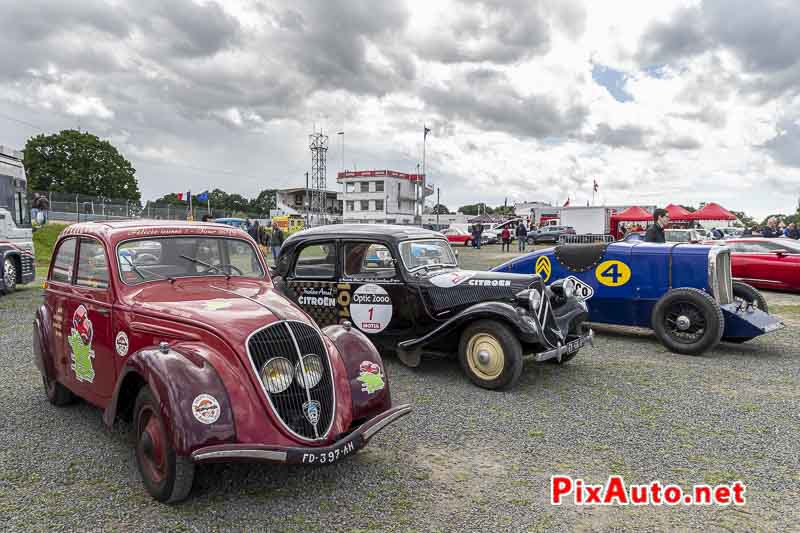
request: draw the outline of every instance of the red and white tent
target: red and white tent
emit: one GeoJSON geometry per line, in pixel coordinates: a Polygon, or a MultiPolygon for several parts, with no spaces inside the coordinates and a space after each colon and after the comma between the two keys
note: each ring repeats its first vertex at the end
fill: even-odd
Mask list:
{"type": "Polygon", "coordinates": [[[668,204],[665,208],[669,215],[670,220],[679,222],[682,221],[688,221],[693,220],[691,212],[682,207],[678,205],[672,204],[668,204]]]}
{"type": "Polygon", "coordinates": [[[737,220],[737,217],[727,210],[722,207],[718,204],[712,202],[706,204],[704,207],[691,214],[691,220],[720,221],[732,221],[737,220]]]}

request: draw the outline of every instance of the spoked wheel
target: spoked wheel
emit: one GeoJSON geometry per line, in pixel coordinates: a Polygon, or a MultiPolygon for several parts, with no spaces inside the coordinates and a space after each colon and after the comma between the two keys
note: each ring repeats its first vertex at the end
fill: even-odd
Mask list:
{"type": "Polygon", "coordinates": [[[4,292],[9,293],[13,292],[16,288],[17,282],[17,270],[15,261],[10,256],[4,260],[3,267],[3,272],[4,292]]]}
{"type": "Polygon", "coordinates": [[[189,494],[193,481],[195,465],[190,458],[177,456],[165,428],[158,406],[149,387],[145,386],[140,391],[136,401],[134,421],[136,433],[136,459],[145,487],[154,499],[171,504],[185,499],[189,494]]]}
{"type": "Polygon", "coordinates": [[[467,327],[462,334],[459,346],[459,358],[462,368],[472,382],[483,388],[490,389],[499,389],[512,386],[517,382],[521,374],[523,365],[521,344],[508,327],[499,322],[488,320],[480,320],[467,327]]]}
{"type": "Polygon", "coordinates": [[[724,328],[724,317],[718,304],[710,295],[697,289],[682,288],[671,290],[657,302],[653,310],[651,320],[654,331],[661,342],[669,349],[674,352],[692,355],[698,355],[712,348],[720,341],[724,328]]]}

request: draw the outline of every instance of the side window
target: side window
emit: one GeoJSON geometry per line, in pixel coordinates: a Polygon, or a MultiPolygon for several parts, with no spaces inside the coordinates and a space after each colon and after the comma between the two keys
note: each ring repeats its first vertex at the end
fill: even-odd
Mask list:
{"type": "Polygon", "coordinates": [[[299,252],[294,271],[295,277],[300,278],[329,279],[334,279],[336,270],[336,244],[333,242],[315,244],[306,246],[299,252]]]}
{"type": "Polygon", "coordinates": [[[59,247],[54,260],[52,272],[50,279],[57,282],[70,283],[72,279],[73,267],[74,263],[76,238],[68,238],[63,241],[59,247]]]}
{"type": "Polygon", "coordinates": [[[390,279],[396,277],[396,269],[391,253],[387,247],[381,244],[373,243],[346,243],[344,252],[345,262],[344,274],[349,277],[363,279],[390,279]]]}
{"type": "Polygon", "coordinates": [[[100,242],[93,239],[80,239],[80,245],[76,283],[81,286],[95,288],[104,289],[108,288],[109,272],[105,252],[103,246],[100,242]]]}

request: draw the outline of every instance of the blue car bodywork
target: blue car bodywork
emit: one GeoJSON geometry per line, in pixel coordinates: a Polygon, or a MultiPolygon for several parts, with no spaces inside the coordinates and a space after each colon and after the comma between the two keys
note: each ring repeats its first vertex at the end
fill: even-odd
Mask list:
{"type": "Polygon", "coordinates": [[[662,297],[673,288],[694,288],[705,292],[714,298],[722,311],[725,323],[722,340],[741,342],[782,327],[782,323],[774,317],[734,299],[730,269],[730,251],[723,247],[681,243],[656,244],[639,241],[619,241],[606,245],[564,245],[539,250],[516,258],[493,269],[498,272],[523,273],[539,273],[548,284],[561,279],[572,279],[578,296],[585,300],[589,307],[589,322],[653,328],[652,319],[653,309],[662,297]]]}

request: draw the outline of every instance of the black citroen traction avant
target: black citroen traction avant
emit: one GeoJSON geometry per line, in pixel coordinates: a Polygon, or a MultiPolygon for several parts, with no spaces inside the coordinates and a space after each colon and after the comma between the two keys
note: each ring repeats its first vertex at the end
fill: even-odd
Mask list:
{"type": "Polygon", "coordinates": [[[587,306],[573,295],[573,286],[556,282],[546,287],[539,275],[462,271],[447,240],[439,233],[415,227],[361,224],[324,226],[295,233],[284,242],[277,262],[275,284],[316,320],[321,327],[347,321],[368,335],[381,352],[395,352],[402,362],[410,366],[419,366],[422,356],[450,356],[456,353],[464,371],[477,386],[492,389],[512,387],[521,375],[524,355],[530,354],[535,361],[565,362],[573,358],[584,344],[593,340],[593,332],[582,324],[587,316],[587,306]]]}

